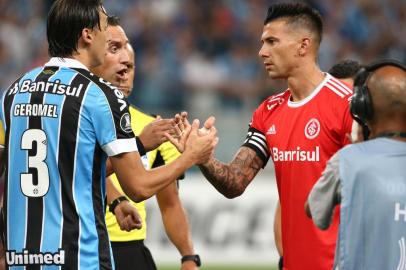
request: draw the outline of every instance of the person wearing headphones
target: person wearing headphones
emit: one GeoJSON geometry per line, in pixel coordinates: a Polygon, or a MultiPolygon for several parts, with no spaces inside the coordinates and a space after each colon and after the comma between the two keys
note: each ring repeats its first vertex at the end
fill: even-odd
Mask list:
{"type": "Polygon", "coordinates": [[[360,70],[355,80],[353,97],[350,104],[352,117],[363,126],[364,142],[352,144],[340,150],[330,159],[324,172],[310,193],[305,207],[308,214],[322,231],[328,228],[336,205],[341,204],[340,215],[340,223],[334,269],[344,270],[349,269],[389,269],[406,270],[406,172],[404,167],[406,163],[406,67],[397,61],[385,60],[368,65],[360,70]]]}

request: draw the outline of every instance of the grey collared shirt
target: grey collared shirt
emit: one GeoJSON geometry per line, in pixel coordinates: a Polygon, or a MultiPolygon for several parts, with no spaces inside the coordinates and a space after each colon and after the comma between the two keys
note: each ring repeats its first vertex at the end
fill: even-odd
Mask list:
{"type": "Polygon", "coordinates": [[[339,158],[337,152],[328,162],[324,171],[321,176],[312,189],[309,195],[308,199],[308,203],[312,217],[313,221],[320,229],[325,230],[330,226],[334,212],[334,209],[337,204],[340,204],[341,198],[341,182],[339,178],[339,158]]]}

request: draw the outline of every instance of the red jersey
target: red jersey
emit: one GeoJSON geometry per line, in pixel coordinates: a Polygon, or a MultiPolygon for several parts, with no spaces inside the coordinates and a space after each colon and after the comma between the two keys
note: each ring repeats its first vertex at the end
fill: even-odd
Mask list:
{"type": "Polygon", "coordinates": [[[326,163],[334,153],[349,142],[346,136],[347,132],[351,134],[352,118],[349,112],[349,100],[353,91],[340,81],[327,74],[325,79],[308,97],[298,102],[292,102],[289,89],[282,93],[271,97],[261,104],[254,113],[246,141],[244,145],[254,149],[265,162],[271,157],[274,163],[276,177],[282,210],[282,236],[284,256],[284,269],[293,270],[321,270],[332,269],[334,260],[335,246],[337,234],[339,214],[337,210],[332,224],[327,231],[320,231],[305,214],[304,207],[305,202],[311,189],[320,176],[325,167],[326,163]]]}

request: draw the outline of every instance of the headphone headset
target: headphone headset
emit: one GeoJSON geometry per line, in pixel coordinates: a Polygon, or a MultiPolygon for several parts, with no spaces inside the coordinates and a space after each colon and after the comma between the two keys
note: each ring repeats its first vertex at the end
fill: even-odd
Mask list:
{"type": "Polygon", "coordinates": [[[367,140],[369,136],[370,131],[367,124],[367,121],[372,119],[374,115],[373,102],[367,85],[367,81],[371,74],[376,70],[382,67],[387,66],[394,66],[406,71],[406,66],[399,62],[394,60],[379,60],[368,65],[362,68],[358,71],[354,81],[354,93],[351,100],[350,105],[350,112],[353,117],[362,127],[364,139],[367,140]]]}

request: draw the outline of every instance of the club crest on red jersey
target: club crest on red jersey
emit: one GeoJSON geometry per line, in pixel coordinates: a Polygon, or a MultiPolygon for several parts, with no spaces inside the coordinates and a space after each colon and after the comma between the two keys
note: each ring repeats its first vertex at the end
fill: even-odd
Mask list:
{"type": "Polygon", "coordinates": [[[313,118],[309,120],[309,121],[306,125],[304,130],[305,136],[309,139],[313,139],[317,137],[320,131],[320,122],[315,118],[313,118]]]}

